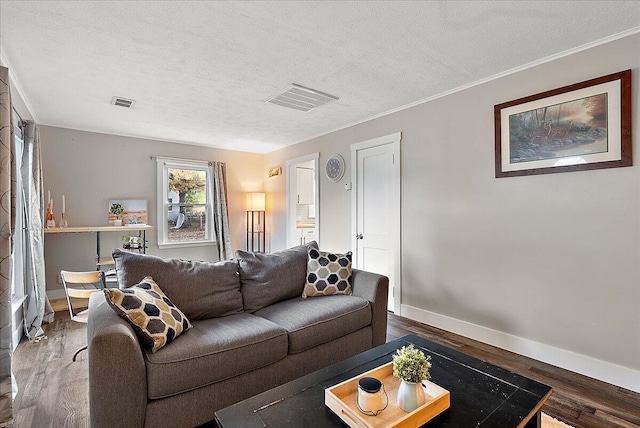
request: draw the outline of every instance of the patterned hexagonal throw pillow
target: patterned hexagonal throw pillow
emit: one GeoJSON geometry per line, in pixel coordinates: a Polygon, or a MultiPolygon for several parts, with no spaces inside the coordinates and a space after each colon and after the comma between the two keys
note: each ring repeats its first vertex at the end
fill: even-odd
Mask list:
{"type": "Polygon", "coordinates": [[[182,312],[169,299],[151,277],[147,276],[137,285],[124,289],[104,289],[106,300],[114,311],[130,323],[143,343],[151,348],[154,353],[193,326],[182,312]]]}
{"type": "Polygon", "coordinates": [[[306,282],[302,297],[305,298],[313,296],[323,296],[339,294],[352,295],[351,277],[352,279],[352,253],[338,254],[320,251],[314,248],[308,248],[308,256],[306,282]]]}

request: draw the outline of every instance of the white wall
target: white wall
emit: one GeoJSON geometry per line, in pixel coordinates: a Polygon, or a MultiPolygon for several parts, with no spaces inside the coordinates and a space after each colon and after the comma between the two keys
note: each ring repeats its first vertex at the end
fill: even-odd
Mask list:
{"type": "MultiPolygon", "coordinates": [[[[289,159],[319,151],[321,170],[332,153],[340,153],[347,161],[347,171],[341,183],[330,183],[322,173],[320,185],[320,248],[339,251],[350,249],[352,243],[350,227],[350,196],[342,185],[350,180],[350,144],[401,131],[402,193],[402,297],[403,313],[513,350],[640,391],[640,171],[637,145],[640,120],[639,92],[640,84],[640,35],[636,34],[461,91],[414,107],[265,155],[265,167],[282,166],[289,159]],[[633,69],[634,167],[499,179],[494,178],[494,104],[631,68],[633,69]]],[[[272,250],[284,247],[285,213],[285,176],[265,179],[271,205],[272,250]]]]}
{"type": "MultiPolygon", "coordinates": [[[[245,249],[245,192],[262,191],[264,176],[263,155],[103,134],[40,125],[41,135],[44,184],[45,191],[52,191],[56,221],[60,219],[62,194],[66,195],[66,216],[70,226],[107,226],[108,199],[148,199],[149,224],[157,227],[156,198],[156,155],[190,159],[224,161],[227,165],[229,215],[233,249],[245,249]]],[[[50,296],[56,298],[61,297],[62,285],[57,283],[57,275],[61,269],[74,270],[95,270],[96,236],[92,233],[79,234],[45,234],[45,254],[47,291],[50,296]]],[[[155,230],[147,233],[149,244],[148,253],[166,257],[213,261],[217,259],[217,249],[212,246],[160,250],[157,246],[157,234],[155,230]]],[[[113,247],[122,247],[122,237],[126,233],[101,233],[101,256],[109,256],[113,247]]]]}

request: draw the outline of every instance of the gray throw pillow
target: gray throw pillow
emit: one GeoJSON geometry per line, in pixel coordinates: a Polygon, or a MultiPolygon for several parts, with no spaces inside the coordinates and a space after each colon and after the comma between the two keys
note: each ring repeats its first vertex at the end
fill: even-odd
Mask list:
{"type": "Polygon", "coordinates": [[[309,247],[317,249],[319,245],[314,241],[304,245],[295,247],[271,254],[253,253],[240,250],[236,250],[236,257],[239,261],[239,269],[241,284],[241,289],[244,305],[244,310],[251,313],[277,302],[294,297],[299,297],[302,293],[306,282],[307,260],[307,252],[309,247]]]}
{"type": "Polygon", "coordinates": [[[115,261],[118,280],[120,287],[130,287],[140,283],[146,276],[152,276],[154,280],[170,300],[191,320],[205,319],[224,316],[242,312],[243,308],[242,296],[240,292],[240,282],[237,270],[237,262],[230,260],[214,263],[195,261],[188,261],[177,259],[165,259],[155,256],[139,254],[114,249],[112,255],[115,261]]]}

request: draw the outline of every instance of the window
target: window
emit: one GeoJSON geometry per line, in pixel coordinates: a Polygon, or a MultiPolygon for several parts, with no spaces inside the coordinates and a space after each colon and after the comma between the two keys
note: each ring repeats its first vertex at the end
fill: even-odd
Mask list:
{"type": "Polygon", "coordinates": [[[25,223],[25,215],[21,173],[23,148],[24,146],[23,129],[18,115],[14,111],[13,116],[16,171],[16,189],[15,202],[16,210],[14,236],[13,235],[14,244],[11,258],[13,275],[12,280],[11,287],[12,302],[17,303],[21,303],[25,294],[25,269],[24,262],[26,258],[26,250],[25,243],[29,241],[25,237],[26,230],[25,223]]]}
{"type": "Polygon", "coordinates": [[[168,158],[164,157],[157,157],[158,195],[158,244],[159,248],[185,246],[209,245],[214,243],[212,228],[212,219],[213,213],[210,193],[212,188],[211,183],[212,176],[209,162],[168,158]]]}

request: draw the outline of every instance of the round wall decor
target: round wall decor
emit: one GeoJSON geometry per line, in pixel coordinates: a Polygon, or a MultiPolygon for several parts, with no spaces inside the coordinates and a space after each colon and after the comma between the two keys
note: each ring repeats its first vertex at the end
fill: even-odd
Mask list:
{"type": "Polygon", "coordinates": [[[334,182],[339,181],[343,177],[345,170],[345,162],[342,156],[338,154],[333,154],[327,161],[325,169],[326,175],[328,179],[334,182]]]}

